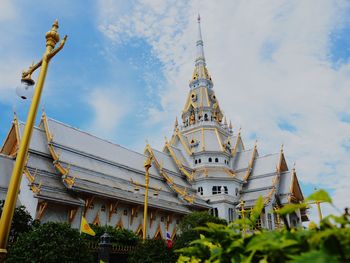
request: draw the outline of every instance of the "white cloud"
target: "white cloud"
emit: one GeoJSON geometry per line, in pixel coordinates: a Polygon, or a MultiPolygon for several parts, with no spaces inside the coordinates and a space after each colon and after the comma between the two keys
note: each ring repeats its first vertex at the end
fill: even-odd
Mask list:
{"type": "Polygon", "coordinates": [[[96,88],[89,94],[87,98],[87,103],[93,108],[93,113],[92,122],[88,125],[87,129],[93,133],[103,138],[107,138],[109,137],[113,138],[115,134],[118,127],[123,118],[128,112],[127,101],[129,99],[125,98],[116,91],[112,89],[100,88],[96,88]]]}
{"type": "Polygon", "coordinates": [[[14,5],[13,1],[9,0],[0,0],[0,22],[8,20],[10,20],[16,17],[16,14],[14,5]]]}
{"type": "MultiPolygon", "coordinates": [[[[301,181],[335,189],[333,196],[338,207],[349,205],[350,193],[344,190],[350,188],[350,170],[349,153],[345,151],[342,145],[350,136],[350,124],[339,121],[338,112],[349,112],[350,96],[350,64],[344,64],[337,69],[333,68],[329,58],[330,33],[344,22],[344,10],[349,9],[349,2],[324,0],[316,1],[223,1],[219,3],[212,1],[199,1],[193,2],[181,1],[146,1],[140,0],[126,13],[116,11],[111,13],[111,7],[100,0],[100,29],[108,38],[118,43],[125,37],[144,37],[153,48],[154,53],[164,64],[164,75],[168,83],[160,93],[161,107],[149,111],[150,118],[158,121],[158,127],[166,127],[169,137],[174,117],[180,113],[188,91],[188,81],[192,72],[195,52],[196,22],[196,15],[199,10],[202,17],[202,30],[208,67],[214,81],[214,88],[226,115],[231,118],[236,129],[242,125],[244,137],[249,138],[249,133],[257,133],[261,153],[277,152],[280,144],[284,143],[287,160],[296,161],[299,177],[301,181]],[[279,130],[277,123],[282,119],[291,122],[298,130],[294,133],[279,130]]],[[[163,139],[158,132],[152,135],[154,141],[163,139]]],[[[247,140],[249,146],[252,141],[247,140]]]]}

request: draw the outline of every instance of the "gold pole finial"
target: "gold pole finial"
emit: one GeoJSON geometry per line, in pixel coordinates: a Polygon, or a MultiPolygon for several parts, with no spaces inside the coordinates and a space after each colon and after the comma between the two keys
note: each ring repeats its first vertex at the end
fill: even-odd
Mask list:
{"type": "Polygon", "coordinates": [[[51,30],[46,33],[46,46],[50,46],[53,49],[55,46],[58,41],[59,43],[60,37],[57,31],[57,30],[59,27],[58,20],[56,19],[52,25],[52,26],[51,30]]]}

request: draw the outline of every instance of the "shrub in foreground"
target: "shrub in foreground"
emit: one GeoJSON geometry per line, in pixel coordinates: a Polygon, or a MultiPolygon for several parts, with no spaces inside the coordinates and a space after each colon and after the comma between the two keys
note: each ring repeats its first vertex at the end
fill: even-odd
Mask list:
{"type": "MultiPolygon", "coordinates": [[[[256,221],[262,210],[263,206],[263,200],[261,197],[254,207],[251,215],[244,220],[240,219],[226,226],[209,222],[206,227],[200,227],[196,229],[202,231],[199,239],[192,241],[190,246],[181,249],[177,252],[183,253],[177,261],[181,263],[188,262],[194,263],[201,262],[214,262],[277,263],[291,262],[300,263],[314,263],[330,262],[335,263],[346,262],[350,262],[350,226],[349,215],[346,213],[340,216],[328,216],[321,221],[319,226],[313,223],[311,229],[305,229],[301,228],[288,230],[286,229],[270,231],[260,230],[253,230],[256,225],[256,221]],[[250,229],[249,233],[242,235],[240,230],[244,227],[250,229]]],[[[307,198],[305,203],[286,205],[277,212],[282,216],[293,212],[297,209],[306,207],[309,201],[320,201],[332,204],[332,201],[326,192],[321,190],[307,198]]]]}
{"type": "Polygon", "coordinates": [[[20,235],[17,241],[9,248],[7,260],[8,263],[20,262],[57,263],[57,262],[64,263],[71,263],[76,262],[85,263],[92,262],[92,259],[89,250],[85,241],[76,229],[72,229],[69,224],[49,222],[39,226],[31,231],[20,235]]]}

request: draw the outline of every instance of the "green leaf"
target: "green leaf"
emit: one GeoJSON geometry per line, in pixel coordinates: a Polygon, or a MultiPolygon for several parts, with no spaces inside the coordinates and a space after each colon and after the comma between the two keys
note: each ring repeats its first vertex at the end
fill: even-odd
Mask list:
{"type": "Polygon", "coordinates": [[[332,200],[328,193],[325,190],[321,189],[313,193],[305,199],[308,201],[325,202],[332,204],[332,200]]]}
{"type": "Polygon", "coordinates": [[[262,196],[259,196],[259,197],[256,202],[253,208],[251,214],[250,219],[252,222],[254,226],[259,218],[264,207],[264,200],[262,196]]]}
{"type": "Polygon", "coordinates": [[[304,208],[308,207],[307,206],[307,204],[303,203],[299,203],[301,204],[287,204],[285,205],[281,208],[276,211],[276,213],[280,214],[281,215],[291,214],[292,213],[299,209],[304,208]]]}
{"type": "Polygon", "coordinates": [[[327,254],[325,251],[321,250],[319,251],[312,251],[305,253],[300,254],[302,255],[297,256],[293,256],[291,262],[296,263],[330,263],[328,262],[336,263],[340,263],[340,262],[337,257],[327,254]]]}

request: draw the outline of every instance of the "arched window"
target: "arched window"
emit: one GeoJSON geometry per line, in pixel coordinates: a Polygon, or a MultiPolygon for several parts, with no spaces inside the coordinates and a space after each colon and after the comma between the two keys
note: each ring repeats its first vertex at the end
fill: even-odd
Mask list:
{"type": "Polygon", "coordinates": [[[198,163],[201,163],[201,159],[200,160],[199,158],[198,163]]]}
{"type": "Polygon", "coordinates": [[[202,187],[198,187],[197,192],[201,195],[203,195],[203,188],[202,187]]]}
{"type": "Polygon", "coordinates": [[[215,162],[218,163],[219,162],[218,158],[215,158],[215,162]]]}
{"type": "Polygon", "coordinates": [[[204,120],[207,121],[208,121],[208,115],[206,113],[204,116],[204,120]]]}
{"type": "Polygon", "coordinates": [[[212,162],[212,158],[210,156],[208,160],[210,162],[212,162]]]}
{"type": "Polygon", "coordinates": [[[195,160],[195,164],[197,164],[197,160],[195,160]]]}

